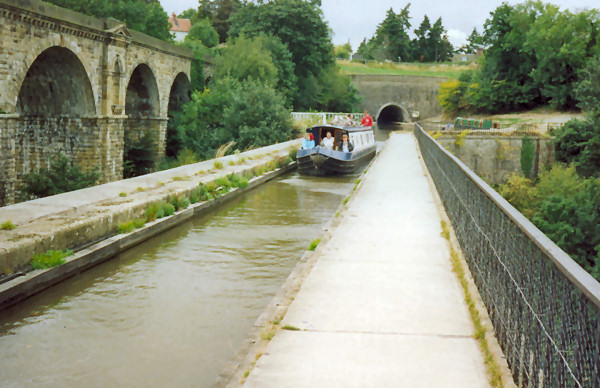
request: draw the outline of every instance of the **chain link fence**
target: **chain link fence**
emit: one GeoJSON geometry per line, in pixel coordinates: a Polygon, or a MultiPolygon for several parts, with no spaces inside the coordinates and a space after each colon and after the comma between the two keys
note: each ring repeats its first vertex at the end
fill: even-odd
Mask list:
{"type": "Polygon", "coordinates": [[[419,126],[415,125],[414,132],[419,144],[420,150],[450,219],[473,277],[493,323],[497,338],[503,350],[517,385],[521,387],[600,387],[600,284],[586,272],[521,214],[455,157],[445,150],[419,126]]]}

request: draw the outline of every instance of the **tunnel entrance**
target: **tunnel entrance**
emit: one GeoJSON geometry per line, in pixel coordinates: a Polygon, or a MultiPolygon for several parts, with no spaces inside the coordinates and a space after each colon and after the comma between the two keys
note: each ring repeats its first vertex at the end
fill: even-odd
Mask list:
{"type": "Polygon", "coordinates": [[[377,115],[377,124],[380,125],[390,124],[405,123],[410,122],[408,111],[400,105],[394,103],[390,103],[383,106],[379,111],[377,115]]]}

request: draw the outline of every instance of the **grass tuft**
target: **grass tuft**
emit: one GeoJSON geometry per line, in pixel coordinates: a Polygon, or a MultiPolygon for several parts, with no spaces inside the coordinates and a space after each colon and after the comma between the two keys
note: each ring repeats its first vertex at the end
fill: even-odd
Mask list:
{"type": "Polygon", "coordinates": [[[55,267],[64,264],[66,261],[66,257],[73,255],[72,251],[68,249],[63,250],[65,251],[55,250],[49,250],[44,253],[38,254],[33,257],[31,264],[34,269],[45,269],[55,267]]]}
{"type": "Polygon", "coordinates": [[[6,231],[15,229],[17,226],[14,224],[13,224],[11,220],[7,220],[0,225],[0,229],[2,230],[6,230],[6,231]]]}
{"type": "Polygon", "coordinates": [[[138,229],[144,226],[148,218],[144,217],[142,218],[135,219],[119,225],[117,231],[120,234],[130,233],[132,231],[136,229],[138,229]]]}
{"type": "Polygon", "coordinates": [[[314,251],[317,247],[320,242],[320,239],[316,239],[311,242],[309,247],[308,250],[310,251],[314,251]]]}
{"type": "Polygon", "coordinates": [[[218,169],[222,169],[223,167],[223,163],[219,161],[215,161],[214,164],[214,168],[218,169]]]}
{"type": "Polygon", "coordinates": [[[292,325],[287,325],[287,324],[283,326],[284,331],[285,330],[294,331],[300,331],[300,328],[297,327],[292,325]]]}
{"type": "MultiPolygon", "coordinates": [[[[477,341],[484,355],[484,362],[488,371],[490,386],[500,388],[503,386],[500,370],[488,346],[486,339],[486,330],[482,322],[481,318],[470,291],[464,268],[458,253],[450,243],[450,256],[452,268],[459,280],[470,315],[472,321],[475,329],[474,337],[477,341]]],[[[450,236],[450,231],[446,222],[442,220],[442,236],[449,240],[450,236]]]]}
{"type": "Polygon", "coordinates": [[[127,197],[127,193],[123,192],[120,192],[119,195],[119,197],[127,197]]]}

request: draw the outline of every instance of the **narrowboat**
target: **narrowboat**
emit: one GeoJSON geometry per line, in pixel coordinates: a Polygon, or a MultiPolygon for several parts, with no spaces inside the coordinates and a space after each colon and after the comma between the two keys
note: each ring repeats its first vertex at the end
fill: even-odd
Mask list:
{"type": "Polygon", "coordinates": [[[304,175],[322,176],[351,174],[356,172],[373,158],[376,153],[376,144],[372,128],[359,126],[357,127],[349,127],[330,125],[319,125],[307,129],[306,132],[312,134],[316,145],[314,148],[304,149],[300,149],[297,153],[297,160],[299,172],[304,175]],[[353,150],[349,152],[342,151],[342,137],[345,133],[349,136],[349,141],[353,146],[353,150]],[[320,145],[327,136],[327,132],[330,132],[333,139],[333,148],[325,147],[320,145]]]}

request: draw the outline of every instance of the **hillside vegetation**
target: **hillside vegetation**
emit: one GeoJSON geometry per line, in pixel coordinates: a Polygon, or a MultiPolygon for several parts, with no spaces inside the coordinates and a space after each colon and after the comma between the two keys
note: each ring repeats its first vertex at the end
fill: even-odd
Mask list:
{"type": "Polygon", "coordinates": [[[343,73],[347,74],[402,75],[416,76],[441,77],[452,79],[458,79],[461,73],[476,68],[477,64],[453,63],[391,63],[370,61],[366,63],[349,61],[350,60],[338,60],[337,62],[343,73]]]}

